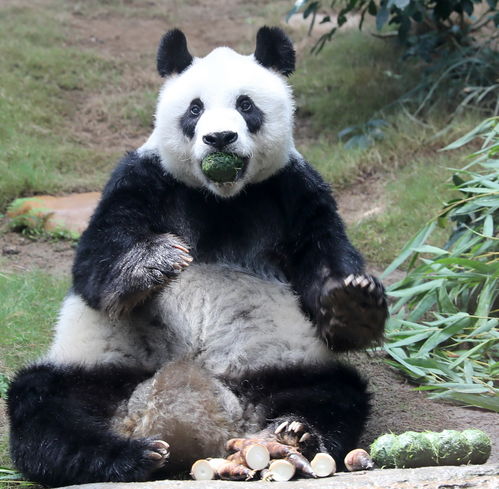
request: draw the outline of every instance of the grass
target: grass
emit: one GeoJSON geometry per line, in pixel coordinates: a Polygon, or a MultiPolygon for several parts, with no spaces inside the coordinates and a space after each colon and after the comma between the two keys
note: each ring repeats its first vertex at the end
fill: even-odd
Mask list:
{"type": "Polygon", "coordinates": [[[411,84],[414,72],[410,65],[403,65],[400,59],[401,52],[394,43],[373,38],[356,30],[342,31],[317,55],[304,54],[298,61],[298,68],[291,80],[294,87],[299,115],[311,115],[312,128],[316,133],[334,134],[349,125],[364,123],[377,111],[403,94],[411,84]]]}
{"type": "Polygon", "coordinates": [[[0,345],[0,355],[3,364],[2,368],[3,372],[9,374],[16,370],[26,363],[37,358],[46,348],[50,341],[51,333],[60,304],[68,288],[69,284],[67,280],[63,280],[43,272],[36,271],[22,274],[0,274],[0,296],[2,300],[0,311],[0,320],[2,341],[0,345]]]}
{"type": "Polygon", "coordinates": [[[467,168],[453,174],[453,184],[457,197],[447,202],[404,248],[384,273],[388,274],[403,262],[409,263],[406,278],[388,288],[388,295],[395,300],[390,309],[391,315],[387,328],[387,341],[384,348],[391,357],[389,363],[422,386],[420,390],[431,391],[431,397],[460,403],[499,412],[499,390],[497,384],[499,373],[498,353],[499,349],[498,317],[499,239],[495,234],[499,207],[499,129],[499,116],[485,121],[477,128],[453,143],[452,147],[461,147],[476,139],[483,141],[483,147],[472,155],[472,159],[467,168]],[[453,232],[442,248],[429,244],[437,224],[453,232]]]}
{"type": "Polygon", "coordinates": [[[3,68],[0,73],[0,174],[0,211],[13,197],[30,195],[41,192],[55,192],[95,188],[102,183],[109,168],[108,155],[86,148],[74,141],[71,132],[67,127],[67,121],[76,118],[77,102],[83,92],[95,89],[117,78],[121,72],[118,65],[95,54],[67,46],[59,25],[51,13],[51,9],[1,8],[0,13],[0,56],[3,68]]]}
{"type": "MultiPolygon", "coordinates": [[[[60,279],[45,273],[36,271],[23,274],[0,274],[0,296],[2,300],[0,307],[1,340],[0,345],[0,398],[4,397],[7,379],[18,369],[27,363],[36,359],[45,351],[50,341],[52,329],[62,300],[68,289],[68,281],[60,279]]],[[[0,467],[10,465],[8,454],[8,440],[5,434],[0,433],[0,467]]],[[[6,483],[0,482],[0,489],[6,483]]]]}
{"type": "Polygon", "coordinates": [[[395,258],[409,237],[413,235],[429,218],[433,214],[441,208],[444,201],[450,196],[451,192],[446,182],[453,172],[448,167],[452,163],[446,155],[439,155],[429,160],[425,158],[415,158],[411,163],[396,173],[397,177],[385,182],[385,212],[356,224],[350,228],[350,234],[354,242],[364,253],[368,262],[384,267],[395,258]]]}
{"type": "MultiPolygon", "coordinates": [[[[383,267],[393,260],[409,236],[415,233],[442,204],[449,194],[446,181],[452,174],[451,168],[458,168],[465,164],[463,150],[440,153],[441,149],[477,124],[484,115],[470,111],[450,119],[450,114],[444,109],[434,108],[424,121],[415,120],[400,106],[386,107],[395,99],[402,95],[413,86],[417,67],[403,63],[396,48],[391,51],[387,41],[373,38],[354,30],[339,33],[318,55],[305,57],[292,79],[298,107],[298,125],[305,123],[308,128],[305,137],[298,141],[299,149],[337,191],[348,195],[349,187],[376,175],[382,179],[382,213],[350,226],[349,235],[372,264],[383,267]],[[338,133],[346,127],[363,124],[374,116],[387,122],[381,140],[366,149],[347,149],[338,138],[338,133]]],[[[374,197],[366,194],[366,199],[374,197]]]]}

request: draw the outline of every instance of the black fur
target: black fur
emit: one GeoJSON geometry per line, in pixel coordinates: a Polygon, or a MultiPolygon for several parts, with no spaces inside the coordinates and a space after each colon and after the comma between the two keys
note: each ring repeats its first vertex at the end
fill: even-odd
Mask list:
{"type": "MultiPolygon", "coordinates": [[[[154,449],[153,440],[127,439],[115,435],[109,427],[109,421],[119,402],[129,397],[134,387],[152,374],[116,366],[103,366],[91,368],[57,366],[46,364],[26,368],[19,372],[10,387],[8,395],[8,410],[11,426],[11,454],[16,467],[29,479],[50,486],[57,486],[109,481],[142,481],[173,474],[157,465],[157,460],[149,456],[154,449]]],[[[366,392],[366,384],[353,369],[337,364],[328,366],[303,368],[299,367],[272,369],[246,376],[229,387],[253,409],[263,413],[264,424],[260,427],[263,433],[271,433],[284,420],[298,420],[305,424],[314,441],[308,456],[324,450],[329,451],[341,467],[341,462],[348,451],[354,448],[365,423],[369,409],[369,396],[366,392]]]]}
{"type": "Polygon", "coordinates": [[[123,399],[129,397],[135,386],[149,376],[151,372],[141,372],[136,369],[114,366],[103,366],[88,370],[78,367],[55,366],[48,364],[29,367],[19,372],[10,387],[8,394],[8,411],[11,433],[11,455],[16,466],[29,479],[51,486],[59,486],[89,482],[129,480],[145,480],[154,467],[154,461],[147,457],[151,449],[149,442],[141,440],[126,440],[115,435],[107,428],[108,421],[117,405],[123,399]]]}
{"type": "Polygon", "coordinates": [[[283,31],[277,27],[270,27],[264,26],[258,30],[256,41],[256,47],[254,55],[257,62],[267,68],[271,68],[276,70],[283,75],[288,76],[294,72],[295,68],[295,52],[292,43],[283,31]]]}
{"type": "Polygon", "coordinates": [[[338,464],[338,468],[343,468],[343,460],[348,451],[354,449],[363,430],[370,410],[370,396],[366,391],[366,383],[354,369],[338,363],[334,363],[328,366],[312,367],[273,368],[246,376],[233,387],[237,395],[244,398],[257,409],[262,409],[265,417],[269,423],[266,430],[272,433],[281,422],[289,420],[297,420],[305,424],[314,441],[308,453],[303,453],[311,458],[320,451],[328,451],[338,464]]]}
{"type": "Polygon", "coordinates": [[[221,199],[206,191],[188,187],[165,173],[156,157],[140,157],[134,152],[128,154],[114,172],[104,191],[101,201],[87,229],[80,240],[73,269],[74,288],[92,308],[105,309],[110,291],[121,291],[120,296],[130,300],[135,293],[143,293],[122,274],[115,271],[127,269],[130,249],[150,246],[155,236],[167,233],[180,237],[191,249],[191,254],[195,261],[209,263],[230,259],[258,273],[264,268],[286,276],[300,298],[304,310],[314,321],[318,316],[323,285],[327,279],[362,273],[363,267],[362,258],[348,240],[329,188],[315,171],[304,161],[292,160],[282,171],[263,182],[247,186],[245,191],[230,199],[221,199]]]}
{"type": "Polygon", "coordinates": [[[187,68],[192,63],[193,57],[188,51],[186,38],[182,31],[178,29],[174,29],[167,32],[161,39],[157,54],[157,70],[161,77],[166,77],[175,73],[179,74],[187,68]]]}
{"type": "Polygon", "coordinates": [[[254,102],[250,97],[245,95],[238,96],[236,103],[236,108],[241,115],[244,119],[247,125],[249,131],[254,134],[257,133],[262,126],[265,119],[264,114],[258,106],[254,102]]]}
{"type": "Polygon", "coordinates": [[[188,108],[182,116],[179,121],[181,129],[184,135],[191,139],[193,138],[195,131],[196,125],[204,110],[204,104],[199,98],[195,98],[190,104],[188,108]]]}

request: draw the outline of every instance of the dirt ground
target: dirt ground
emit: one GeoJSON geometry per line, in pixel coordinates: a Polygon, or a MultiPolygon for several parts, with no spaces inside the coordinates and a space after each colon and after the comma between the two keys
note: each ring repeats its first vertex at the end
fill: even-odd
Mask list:
{"type": "MultiPolygon", "coordinates": [[[[168,27],[179,26],[186,32],[192,51],[200,56],[221,43],[250,52],[257,26],[269,21],[258,16],[267,2],[260,1],[248,3],[244,1],[191,0],[186,2],[172,1],[172,9],[162,17],[143,15],[139,18],[114,14],[98,8],[90,12],[78,10],[76,2],[73,11],[63,19],[73,33],[71,44],[85,47],[98,45],[101,51],[111,57],[126,57],[138,66],[144,66],[144,59],[152,61],[158,40],[168,27]]],[[[489,433],[495,444],[490,461],[499,462],[499,418],[497,414],[476,409],[469,409],[431,401],[423,394],[415,391],[403,377],[382,362],[382,358],[363,355],[352,355],[348,358],[361,369],[370,380],[374,410],[362,445],[368,444],[376,436],[386,431],[429,430],[480,428],[489,433]]],[[[75,245],[64,241],[35,241],[18,234],[8,232],[0,235],[0,252],[2,260],[2,271],[20,272],[38,268],[60,276],[69,274],[75,245]]],[[[100,99],[108,95],[105,88],[102,93],[80,94],[75,102],[80,107],[78,120],[67,122],[83,143],[93,147],[115,147],[122,151],[141,145],[148,133],[143,129],[136,131],[128,127],[118,131],[106,118],[99,115],[100,99]]],[[[381,185],[375,180],[362,183],[338,196],[340,210],[347,223],[353,223],[383,210],[384,204],[381,185]],[[364,197],[369,188],[371,197],[367,203],[364,197]]],[[[122,79],[124,88],[135,86],[160,87],[153,65],[148,70],[124,73],[122,79]]],[[[0,404],[0,430],[5,429],[5,419],[0,404]]],[[[274,2],[284,11],[289,2],[274,2]]],[[[311,136],[300,133],[298,124],[298,146],[301,138],[311,136]]],[[[305,41],[298,44],[299,51],[305,48],[305,41]]],[[[297,23],[295,28],[303,32],[303,25],[297,23]]],[[[275,10],[266,13],[275,16],[275,10]]],[[[154,6],[155,2],[147,2],[154,6]]]]}

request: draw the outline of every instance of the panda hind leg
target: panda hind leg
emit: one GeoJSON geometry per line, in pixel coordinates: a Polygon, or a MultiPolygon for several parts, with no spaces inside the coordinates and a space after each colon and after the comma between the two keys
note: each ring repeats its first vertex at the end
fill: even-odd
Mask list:
{"type": "Polygon", "coordinates": [[[227,445],[228,449],[234,451],[250,443],[258,443],[267,445],[272,456],[282,455],[290,460],[302,474],[313,477],[313,471],[307,461],[313,458],[318,452],[327,452],[334,458],[339,468],[344,468],[343,461],[347,453],[356,447],[370,410],[370,397],[366,389],[366,383],[354,369],[343,365],[334,363],[329,365],[310,367],[277,368],[247,375],[240,384],[238,395],[245,397],[268,421],[259,432],[247,435],[237,440],[230,440],[227,445]],[[288,456],[298,452],[304,457],[288,456]]]}
{"type": "Polygon", "coordinates": [[[11,456],[15,465],[28,479],[46,485],[55,487],[93,482],[123,482],[148,480],[151,474],[167,462],[168,448],[163,441],[151,439],[132,440],[118,436],[109,429],[109,421],[118,403],[129,396],[135,386],[151,374],[118,366],[104,366],[92,368],[45,363],[27,367],[19,372],[9,387],[7,406],[10,423],[11,456]]]}

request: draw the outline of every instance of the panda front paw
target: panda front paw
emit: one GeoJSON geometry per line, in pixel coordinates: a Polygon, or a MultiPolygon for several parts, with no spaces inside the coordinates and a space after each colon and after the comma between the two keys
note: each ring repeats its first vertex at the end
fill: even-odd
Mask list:
{"type": "Polygon", "coordinates": [[[351,275],[343,279],[329,279],[324,282],[320,299],[320,307],[318,323],[321,336],[332,350],[343,351],[365,348],[382,339],[386,320],[388,316],[388,311],[385,290],[381,282],[372,275],[351,275]]]}
{"type": "Polygon", "coordinates": [[[147,298],[152,291],[162,288],[189,266],[193,259],[189,253],[189,249],[182,239],[172,234],[160,234],[149,238],[138,243],[119,259],[115,265],[103,299],[103,309],[112,317],[120,317],[132,310],[135,306],[147,298]]]}
{"type": "Polygon", "coordinates": [[[159,235],[149,242],[133,270],[133,277],[138,283],[142,281],[145,288],[152,288],[164,285],[170,280],[174,278],[186,268],[189,266],[193,259],[190,255],[187,245],[179,238],[172,234],[159,235]]]}
{"type": "Polygon", "coordinates": [[[169,445],[162,440],[144,439],[138,439],[134,440],[129,440],[127,448],[120,454],[107,469],[108,472],[103,479],[114,482],[122,482],[147,481],[154,477],[154,474],[164,468],[169,458],[169,445]]]}

